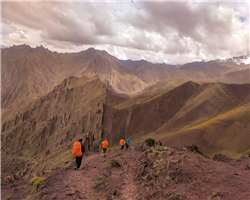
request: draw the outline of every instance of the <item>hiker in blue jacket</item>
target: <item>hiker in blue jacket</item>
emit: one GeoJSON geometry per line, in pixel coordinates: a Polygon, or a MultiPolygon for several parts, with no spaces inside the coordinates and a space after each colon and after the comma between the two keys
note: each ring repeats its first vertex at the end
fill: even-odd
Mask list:
{"type": "Polygon", "coordinates": [[[128,139],[130,138],[128,138],[125,144],[126,146],[126,152],[129,147],[129,145],[131,141],[128,139]]]}

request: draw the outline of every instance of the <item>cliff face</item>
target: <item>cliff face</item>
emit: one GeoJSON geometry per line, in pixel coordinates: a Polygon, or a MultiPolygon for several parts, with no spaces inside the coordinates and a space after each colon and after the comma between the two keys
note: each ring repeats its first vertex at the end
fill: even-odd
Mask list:
{"type": "Polygon", "coordinates": [[[80,138],[84,138],[86,149],[94,151],[98,149],[101,142],[103,107],[105,96],[106,86],[96,77],[89,79],[83,77],[79,79],[72,77],[65,80],[52,91],[48,94],[29,105],[25,112],[16,115],[12,120],[6,121],[2,124],[2,178],[6,179],[7,175],[13,173],[9,179],[17,179],[22,176],[28,171],[29,173],[45,169],[49,166],[53,166],[63,161],[62,159],[71,153],[72,143],[80,138]]]}

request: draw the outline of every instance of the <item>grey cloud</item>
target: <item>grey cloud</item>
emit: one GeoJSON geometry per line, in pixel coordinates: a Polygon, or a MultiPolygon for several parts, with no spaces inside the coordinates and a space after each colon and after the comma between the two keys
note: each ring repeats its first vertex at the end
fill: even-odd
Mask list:
{"type": "Polygon", "coordinates": [[[14,42],[30,44],[34,45],[39,42],[45,44],[55,49],[62,49],[75,50],[86,47],[86,45],[95,47],[97,44],[101,48],[108,46],[112,51],[119,50],[116,56],[145,58],[154,60],[157,59],[172,60],[176,62],[175,56],[183,55],[183,59],[202,58],[206,55],[216,57],[223,55],[229,56],[235,52],[245,51],[249,48],[246,41],[249,41],[249,33],[248,29],[249,25],[249,9],[243,8],[246,3],[234,3],[174,2],[142,2],[136,3],[114,2],[105,3],[103,2],[46,2],[2,2],[2,23],[4,28],[2,31],[3,40],[7,43],[14,42]],[[238,16],[246,17],[245,21],[240,21],[238,16]],[[18,35],[22,29],[26,34],[18,35]]]}

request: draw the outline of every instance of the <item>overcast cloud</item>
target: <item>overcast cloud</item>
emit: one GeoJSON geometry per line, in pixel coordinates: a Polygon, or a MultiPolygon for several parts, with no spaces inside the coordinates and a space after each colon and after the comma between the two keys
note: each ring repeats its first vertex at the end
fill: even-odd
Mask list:
{"type": "Polygon", "coordinates": [[[52,51],[65,52],[76,52],[92,47],[106,51],[120,59],[128,59],[137,60],[144,59],[153,62],[179,64],[204,59],[213,59],[229,57],[246,54],[249,54],[249,3],[245,2],[152,2],[97,2],[94,1],[90,2],[2,2],[2,16],[1,20],[2,26],[2,39],[1,44],[5,46],[19,45],[24,43],[34,47],[42,45],[52,51]]]}

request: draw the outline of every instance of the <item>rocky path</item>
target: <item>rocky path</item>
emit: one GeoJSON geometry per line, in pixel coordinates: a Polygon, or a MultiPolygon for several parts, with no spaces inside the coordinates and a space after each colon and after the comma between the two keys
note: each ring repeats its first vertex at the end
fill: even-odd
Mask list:
{"type": "MultiPolygon", "coordinates": [[[[107,157],[105,159],[102,153],[90,153],[84,156],[80,170],[74,170],[74,164],[68,169],[58,168],[50,173],[46,173],[41,176],[48,178],[35,190],[29,183],[30,179],[25,180],[2,187],[2,199],[11,193],[11,200],[16,199],[24,199],[28,200],[41,199],[45,200],[60,199],[70,200],[73,199],[108,200],[118,200],[122,199],[127,200],[162,199],[181,200],[194,200],[203,199],[208,200],[212,199],[219,200],[231,200],[240,199],[245,200],[249,198],[250,194],[250,173],[249,157],[244,157],[238,160],[233,160],[223,155],[219,155],[213,160],[205,157],[198,152],[194,152],[188,149],[173,149],[165,147],[160,151],[155,148],[142,147],[141,149],[125,151],[118,150],[107,153],[107,157]],[[110,162],[113,158],[120,163],[121,167],[111,167],[110,162]]],[[[73,157],[70,161],[74,161],[73,157]]]]}
{"type": "Polygon", "coordinates": [[[92,153],[88,155],[83,157],[83,161],[80,170],[74,170],[72,165],[70,169],[66,170],[60,169],[47,179],[45,187],[43,189],[43,199],[135,199],[135,197],[137,190],[136,184],[134,180],[135,178],[135,167],[134,163],[137,155],[131,151],[113,151],[115,152],[108,153],[105,159],[102,153],[92,153]],[[113,168],[109,166],[109,161],[113,158],[117,159],[120,163],[121,167],[117,168],[113,168]],[[100,185],[93,186],[95,183],[100,185]]]}

